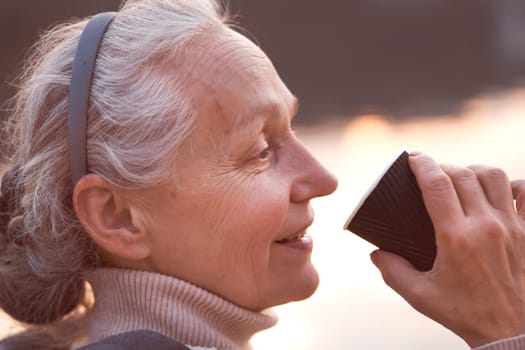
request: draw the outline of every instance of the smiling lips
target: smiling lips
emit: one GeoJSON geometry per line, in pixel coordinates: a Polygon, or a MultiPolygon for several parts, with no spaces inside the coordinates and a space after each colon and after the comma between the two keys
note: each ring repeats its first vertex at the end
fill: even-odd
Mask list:
{"type": "Polygon", "coordinates": [[[300,234],[275,241],[277,247],[281,247],[286,248],[287,252],[295,251],[297,252],[301,252],[301,256],[306,253],[309,256],[313,248],[313,240],[311,236],[307,234],[306,230],[303,230],[300,234]]]}
{"type": "Polygon", "coordinates": [[[306,235],[306,231],[302,231],[302,232],[295,236],[289,237],[275,241],[275,243],[283,244],[286,243],[296,240],[301,240],[306,235]]]}

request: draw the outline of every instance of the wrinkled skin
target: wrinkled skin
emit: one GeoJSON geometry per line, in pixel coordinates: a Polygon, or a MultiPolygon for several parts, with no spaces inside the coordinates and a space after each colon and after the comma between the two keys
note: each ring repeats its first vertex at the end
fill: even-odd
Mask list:
{"type": "Polygon", "coordinates": [[[309,152],[296,137],[291,128],[291,122],[297,111],[297,101],[281,80],[267,56],[254,44],[241,35],[231,30],[224,30],[196,44],[189,52],[189,59],[195,60],[196,53],[202,55],[197,63],[185,65],[188,87],[198,107],[198,125],[179,151],[177,157],[177,168],[170,183],[141,194],[141,199],[147,211],[145,215],[151,253],[147,260],[148,269],[183,279],[217,294],[245,308],[259,310],[272,306],[306,298],[316,290],[319,280],[317,272],[310,260],[312,246],[309,236],[296,240],[296,245],[279,243],[283,239],[304,235],[314,219],[310,199],[334,192],[338,181],[309,152]]]}
{"type": "Polygon", "coordinates": [[[500,339],[525,333],[525,180],[510,182],[502,170],[485,166],[473,166],[465,168],[437,164],[428,156],[415,152],[410,158],[410,166],[416,177],[436,232],[437,256],[432,271],[420,272],[399,256],[383,251],[372,252],[372,259],[381,272],[386,283],[401,295],[417,310],[449,328],[465,340],[472,348],[500,339]],[[512,200],[516,198],[516,208],[512,200]]]}

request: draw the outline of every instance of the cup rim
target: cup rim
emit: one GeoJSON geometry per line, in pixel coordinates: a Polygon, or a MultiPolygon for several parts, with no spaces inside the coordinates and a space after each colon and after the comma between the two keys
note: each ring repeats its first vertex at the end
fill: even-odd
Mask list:
{"type": "Polygon", "coordinates": [[[397,152],[392,158],[384,167],[383,169],[377,176],[362,196],[355,206],[349,217],[345,223],[343,228],[347,230],[349,225],[368,197],[375,189],[378,185],[381,180],[387,172],[395,162],[406,150],[402,149],[397,152]]]}

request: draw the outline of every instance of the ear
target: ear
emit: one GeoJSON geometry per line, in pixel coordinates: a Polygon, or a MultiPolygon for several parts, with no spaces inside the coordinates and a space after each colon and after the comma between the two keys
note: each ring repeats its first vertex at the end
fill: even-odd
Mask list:
{"type": "Polygon", "coordinates": [[[119,260],[124,259],[131,263],[148,258],[151,252],[147,231],[144,224],[141,210],[131,202],[129,196],[122,190],[113,185],[97,174],[88,174],[80,179],[74,188],[73,197],[74,210],[83,227],[98,246],[119,260]]]}

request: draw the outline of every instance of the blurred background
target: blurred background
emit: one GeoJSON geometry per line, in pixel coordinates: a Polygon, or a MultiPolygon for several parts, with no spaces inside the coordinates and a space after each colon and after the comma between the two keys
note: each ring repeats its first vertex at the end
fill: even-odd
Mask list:
{"type": "MultiPolygon", "coordinates": [[[[437,115],[457,112],[463,100],[487,91],[516,86],[525,74],[525,2],[520,0],[326,0],[322,2],[307,0],[230,0],[230,6],[238,21],[269,55],[286,83],[301,98],[302,112],[301,122],[314,123],[329,116],[347,117],[372,111],[397,119],[413,116],[437,115]]],[[[13,93],[12,82],[28,48],[37,38],[39,33],[52,25],[73,17],[80,17],[101,11],[117,9],[121,0],[45,0],[1,0],[0,5],[0,43],[3,53],[0,58],[0,99],[4,100],[13,93]]]]}
{"type": "MultiPolygon", "coordinates": [[[[417,313],[398,296],[386,287],[368,258],[372,246],[341,229],[348,215],[375,176],[399,149],[422,150],[434,156],[438,161],[460,165],[487,163],[505,168],[511,178],[525,177],[525,148],[522,143],[525,132],[525,0],[285,0],[230,0],[230,7],[247,35],[257,42],[270,57],[284,81],[301,101],[300,117],[296,118],[298,134],[313,151],[340,179],[340,188],[333,196],[315,201],[316,221],[311,231],[316,242],[313,259],[321,274],[321,285],[317,293],[309,300],[280,307],[281,322],[274,328],[255,337],[253,344],[256,350],[269,349],[379,349],[387,346],[391,349],[468,349],[467,345],[447,330],[417,313]]],[[[29,46],[37,39],[40,32],[67,19],[118,8],[120,0],[24,0],[0,0],[0,43],[3,53],[0,57],[0,102],[5,102],[15,92],[16,76],[29,46]]],[[[0,335],[12,329],[9,320],[0,316],[0,335]]],[[[8,109],[1,108],[0,119],[9,117],[8,109]]]]}

